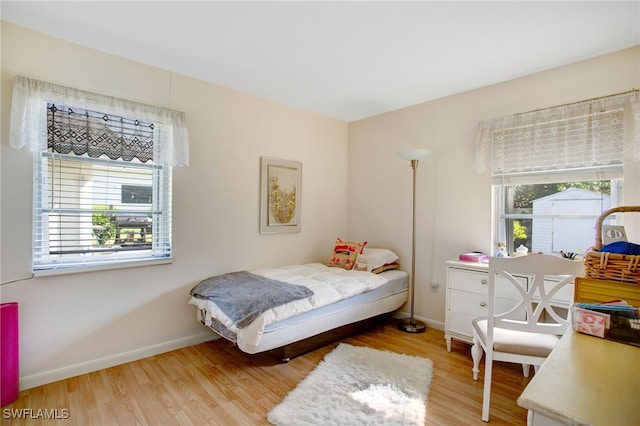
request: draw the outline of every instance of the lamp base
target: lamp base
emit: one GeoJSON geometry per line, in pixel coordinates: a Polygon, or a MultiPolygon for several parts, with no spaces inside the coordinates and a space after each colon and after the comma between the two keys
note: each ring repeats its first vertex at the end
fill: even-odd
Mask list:
{"type": "Polygon", "coordinates": [[[397,324],[397,328],[405,332],[412,333],[420,333],[426,331],[426,324],[420,321],[418,321],[412,318],[408,318],[400,320],[397,324]]]}

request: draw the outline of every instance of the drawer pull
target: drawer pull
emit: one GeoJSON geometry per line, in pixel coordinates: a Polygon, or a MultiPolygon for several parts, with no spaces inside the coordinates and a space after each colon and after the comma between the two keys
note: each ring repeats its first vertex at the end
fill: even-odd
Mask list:
{"type": "Polygon", "coordinates": [[[486,307],[487,303],[485,302],[481,302],[480,305],[482,307],[486,307]]]}
{"type": "Polygon", "coordinates": [[[487,285],[488,283],[489,282],[485,279],[482,279],[481,282],[482,285],[487,285]]]}

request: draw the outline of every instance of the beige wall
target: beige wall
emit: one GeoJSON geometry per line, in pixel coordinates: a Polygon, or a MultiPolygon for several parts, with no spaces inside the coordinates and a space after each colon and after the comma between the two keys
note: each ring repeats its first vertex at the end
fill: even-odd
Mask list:
{"type": "Polygon", "coordinates": [[[187,305],[189,289],[198,281],[214,274],[292,263],[328,260],[336,236],[347,235],[347,124],[239,93],[228,89],[75,45],[3,22],[2,26],[1,259],[2,284],[31,276],[31,226],[32,156],[28,151],[9,148],[9,115],[13,77],[19,75],[184,111],[188,122],[190,138],[190,166],[174,170],[173,189],[174,260],[170,265],[115,270],[28,279],[1,285],[2,301],[17,301],[20,305],[20,339],[22,387],[28,387],[212,338],[213,334],[196,322],[194,307],[187,305]],[[259,235],[260,156],[302,161],[302,232],[294,234],[259,235]]]}
{"type": "MultiPolygon", "coordinates": [[[[411,170],[407,162],[398,158],[395,152],[409,146],[428,148],[434,151],[433,156],[419,163],[417,178],[417,202],[416,295],[415,314],[437,328],[443,326],[445,305],[445,260],[457,258],[459,253],[476,250],[491,252],[491,186],[488,174],[477,175],[475,171],[474,144],[477,125],[482,120],[604,96],[640,88],[640,46],[604,56],[506,82],[444,98],[352,123],[349,127],[349,231],[352,238],[368,239],[376,245],[388,246],[398,251],[405,265],[410,269],[411,247],[411,170]],[[430,283],[440,284],[437,292],[431,292],[430,283]]],[[[625,204],[640,204],[640,175],[638,163],[625,168],[625,204]]],[[[636,235],[640,241],[639,227],[635,224],[636,235]]]]}

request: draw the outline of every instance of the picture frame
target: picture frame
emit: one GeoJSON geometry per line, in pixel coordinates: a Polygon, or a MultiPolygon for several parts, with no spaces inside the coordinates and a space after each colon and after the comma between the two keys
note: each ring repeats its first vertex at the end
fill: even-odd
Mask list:
{"type": "Polygon", "coordinates": [[[261,177],[260,226],[260,234],[267,234],[301,232],[301,184],[302,162],[265,157],[261,157],[260,173],[261,177]]]}

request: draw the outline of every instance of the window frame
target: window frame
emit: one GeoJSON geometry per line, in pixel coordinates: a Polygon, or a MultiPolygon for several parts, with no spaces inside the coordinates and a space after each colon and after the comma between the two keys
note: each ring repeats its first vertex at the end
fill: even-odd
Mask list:
{"type": "MultiPolygon", "coordinates": [[[[521,219],[532,220],[537,217],[532,213],[507,213],[508,194],[508,188],[517,185],[532,185],[544,183],[582,182],[586,181],[609,180],[611,185],[611,192],[609,196],[609,205],[606,209],[601,207],[601,211],[618,206],[623,205],[624,183],[623,166],[620,164],[586,170],[575,170],[571,169],[556,171],[552,176],[547,172],[521,174],[510,179],[508,175],[503,175],[498,179],[494,177],[492,188],[492,249],[495,255],[498,243],[506,243],[507,254],[515,251],[513,234],[507,229],[509,221],[521,219]]],[[[598,215],[587,214],[583,215],[543,215],[538,217],[550,217],[562,219],[581,218],[589,217],[593,219],[594,228],[598,215]]],[[[623,224],[623,218],[613,215],[608,221],[619,225],[623,224]]],[[[584,247],[584,255],[589,247],[584,247]]],[[[560,254],[555,251],[549,254],[560,254]]],[[[533,233],[533,225],[530,232],[533,233]]],[[[532,246],[527,248],[531,250],[532,246]]]]}
{"type": "MultiPolygon", "coordinates": [[[[157,264],[171,263],[172,259],[171,211],[172,187],[172,167],[166,164],[157,164],[152,160],[147,163],[118,159],[114,160],[102,157],[93,158],[86,155],[62,154],[46,150],[34,152],[33,183],[33,194],[32,271],[36,276],[63,273],[69,273],[157,264]],[[122,166],[131,169],[145,169],[151,171],[151,186],[152,196],[151,211],[146,213],[151,214],[153,234],[150,247],[137,250],[116,249],[103,252],[99,255],[95,252],[91,253],[87,250],[82,253],[69,253],[59,257],[50,252],[50,236],[47,223],[48,214],[62,210],[47,208],[49,185],[47,176],[50,160],[76,164],[85,163],[105,169],[116,167],[123,171],[122,166]]],[[[94,212],[92,208],[97,204],[91,203],[91,211],[85,208],[67,209],[68,214],[90,215],[94,212]]],[[[118,210],[122,214],[140,214],[140,210],[135,208],[118,210]]],[[[46,104],[41,113],[46,115],[46,104]]]]}

